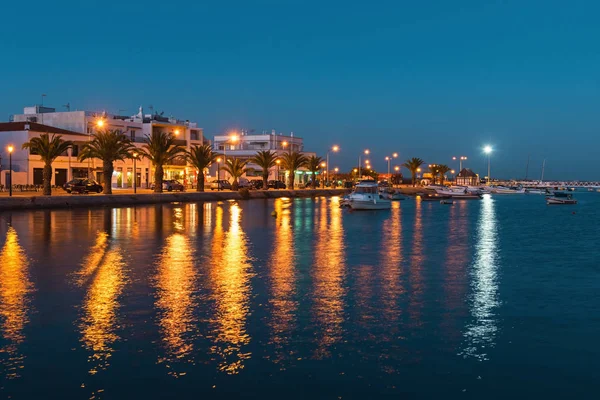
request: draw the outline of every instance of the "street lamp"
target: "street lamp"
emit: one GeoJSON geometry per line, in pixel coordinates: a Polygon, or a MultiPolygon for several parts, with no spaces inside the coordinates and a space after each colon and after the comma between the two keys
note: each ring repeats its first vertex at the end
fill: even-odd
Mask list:
{"type": "Polygon", "coordinates": [[[391,176],[391,162],[392,158],[397,158],[398,156],[398,152],[397,154],[396,152],[391,155],[393,156],[386,156],[385,159],[387,161],[388,165],[388,176],[391,176]]]}
{"type": "MultiPolygon", "coordinates": [[[[328,165],[327,164],[326,162],[322,162],[321,165],[322,168],[324,168],[328,165]]],[[[323,188],[325,188],[325,179],[323,179],[323,188]]]]}
{"type": "Polygon", "coordinates": [[[137,174],[136,161],[138,157],[138,153],[136,152],[134,152],[132,156],[133,156],[133,190],[135,195],[137,192],[137,174]]]}
{"type": "MultiPolygon", "coordinates": [[[[279,168],[282,160],[278,159],[276,161],[277,172],[276,181],[279,181],[280,179],[280,172],[279,168]]],[[[266,190],[267,190],[267,188],[263,188],[266,190]]],[[[313,178],[314,180],[314,177],[313,178]]]]}
{"type": "Polygon", "coordinates": [[[224,158],[224,162],[226,162],[226,146],[231,143],[234,144],[238,141],[238,137],[236,133],[232,133],[229,137],[229,139],[224,142],[223,147],[224,158]]]}
{"type": "Polygon", "coordinates": [[[459,172],[462,171],[462,162],[468,159],[467,158],[466,156],[462,156],[458,157],[454,156],[452,158],[453,161],[459,160],[459,172]]]}
{"type": "Polygon", "coordinates": [[[493,150],[491,146],[490,145],[486,145],[483,150],[486,155],[487,153],[488,157],[488,170],[487,181],[489,187],[491,180],[491,154],[493,150]]]}
{"type": "MultiPolygon", "coordinates": [[[[361,160],[362,154],[360,154],[358,160],[358,179],[360,179],[361,171],[361,160]]],[[[369,149],[366,149],[362,152],[366,155],[368,155],[370,154],[370,150],[369,149]]]]}
{"type": "Polygon", "coordinates": [[[220,173],[220,165],[221,159],[219,156],[216,160],[217,164],[217,190],[219,191],[221,190],[220,173]]]}
{"type": "Polygon", "coordinates": [[[12,175],[12,154],[14,150],[14,147],[11,145],[10,144],[7,148],[7,150],[9,154],[9,173],[10,179],[9,192],[9,196],[12,196],[12,188],[13,184],[12,175]]]}
{"type": "MultiPolygon", "coordinates": [[[[334,145],[327,151],[326,162],[328,166],[329,164],[329,155],[331,151],[335,152],[339,151],[339,146],[335,145],[334,145]]],[[[328,168],[326,172],[327,176],[327,181],[330,181],[329,172],[328,168]]]]}

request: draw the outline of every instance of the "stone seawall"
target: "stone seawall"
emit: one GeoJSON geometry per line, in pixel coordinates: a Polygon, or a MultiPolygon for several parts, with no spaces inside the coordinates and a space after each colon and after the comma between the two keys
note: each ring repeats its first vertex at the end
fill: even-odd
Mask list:
{"type": "MultiPolygon", "coordinates": [[[[240,192],[224,191],[222,192],[195,192],[148,194],[125,194],[103,195],[71,195],[49,196],[26,196],[4,197],[0,198],[0,212],[4,210],[31,209],[66,208],[77,207],[113,207],[176,202],[192,202],[238,200],[244,200],[240,192]]],[[[278,198],[285,197],[293,198],[308,197],[333,196],[345,195],[351,191],[347,189],[322,189],[306,190],[258,190],[249,192],[250,199],[278,198]]]]}

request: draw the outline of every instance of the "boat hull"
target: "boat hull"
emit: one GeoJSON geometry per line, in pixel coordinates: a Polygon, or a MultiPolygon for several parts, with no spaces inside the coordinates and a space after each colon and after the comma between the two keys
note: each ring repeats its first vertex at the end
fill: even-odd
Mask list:
{"type": "Polygon", "coordinates": [[[388,200],[380,199],[376,201],[368,200],[349,200],[349,206],[354,210],[382,210],[391,209],[391,202],[388,200]]]}
{"type": "Polygon", "coordinates": [[[547,205],[572,205],[577,204],[577,200],[573,199],[552,198],[551,198],[547,198],[546,201],[547,201],[547,205]]]}

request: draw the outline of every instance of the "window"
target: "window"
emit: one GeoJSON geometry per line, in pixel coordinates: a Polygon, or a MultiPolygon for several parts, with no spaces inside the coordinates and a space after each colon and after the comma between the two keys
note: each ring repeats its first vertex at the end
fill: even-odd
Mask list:
{"type": "Polygon", "coordinates": [[[191,130],[191,140],[199,140],[199,134],[197,130],[191,130]]]}
{"type": "Polygon", "coordinates": [[[135,141],[135,132],[136,131],[132,130],[130,132],[130,139],[132,142],[135,141]]]}

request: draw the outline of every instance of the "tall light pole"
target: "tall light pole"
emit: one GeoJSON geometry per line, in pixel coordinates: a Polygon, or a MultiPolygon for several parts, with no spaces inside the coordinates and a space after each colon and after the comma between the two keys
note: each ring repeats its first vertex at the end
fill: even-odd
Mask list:
{"type": "Polygon", "coordinates": [[[10,179],[9,192],[9,196],[12,196],[12,188],[13,184],[12,175],[12,154],[14,150],[14,147],[11,145],[10,144],[7,148],[9,155],[9,173],[10,179]]]}
{"type": "Polygon", "coordinates": [[[392,158],[396,158],[398,157],[398,153],[395,152],[391,155],[393,156],[386,156],[385,159],[387,161],[388,167],[388,175],[391,179],[391,162],[392,158]]]}
{"type": "Polygon", "coordinates": [[[229,138],[229,139],[225,141],[223,147],[224,163],[226,163],[226,148],[227,144],[234,144],[238,141],[238,137],[237,134],[233,133],[229,138]]]}
{"type": "MultiPolygon", "coordinates": [[[[360,180],[361,172],[361,160],[362,154],[360,154],[358,160],[358,175],[357,180],[360,180]]],[[[363,153],[366,155],[368,155],[370,154],[370,150],[369,149],[365,149],[363,153]]]]}
{"type": "MultiPolygon", "coordinates": [[[[278,159],[276,161],[276,172],[277,170],[276,181],[278,182],[280,179],[280,167],[281,161],[282,160],[278,159]]],[[[262,188],[265,190],[267,190],[267,188],[262,188]]],[[[313,177],[313,181],[315,178],[316,177],[313,177]]],[[[277,187],[276,188],[277,190],[277,187]]]]}
{"type": "Polygon", "coordinates": [[[330,181],[329,172],[329,167],[328,169],[329,163],[329,155],[331,151],[335,152],[339,151],[339,146],[335,145],[334,145],[327,151],[326,160],[327,169],[326,172],[327,177],[327,181],[330,181]]]}
{"type": "Polygon", "coordinates": [[[454,161],[459,160],[459,172],[462,171],[462,162],[467,160],[467,158],[466,156],[462,156],[458,157],[457,156],[453,156],[452,159],[454,161]]]}
{"type": "Polygon", "coordinates": [[[220,173],[220,165],[221,159],[219,156],[216,160],[217,164],[217,190],[219,191],[221,190],[220,173]]]}
{"type": "MultiPolygon", "coordinates": [[[[322,162],[321,165],[322,168],[326,168],[329,166],[325,163],[327,162],[322,162]]],[[[325,188],[325,179],[323,179],[323,188],[325,188]]]]}
{"type": "Polygon", "coordinates": [[[488,171],[487,180],[488,186],[490,185],[491,181],[491,154],[493,150],[491,146],[487,145],[484,148],[484,153],[488,155],[488,171]]]}
{"type": "Polygon", "coordinates": [[[134,152],[132,156],[133,156],[133,190],[135,195],[137,192],[137,174],[136,161],[138,157],[138,153],[136,152],[134,152]]]}
{"type": "MultiPolygon", "coordinates": [[[[338,166],[337,168],[336,166],[334,169],[334,176],[333,178],[335,183],[335,181],[336,177],[339,170],[338,166]]],[[[338,185],[336,184],[333,185],[334,187],[338,185]]]]}

